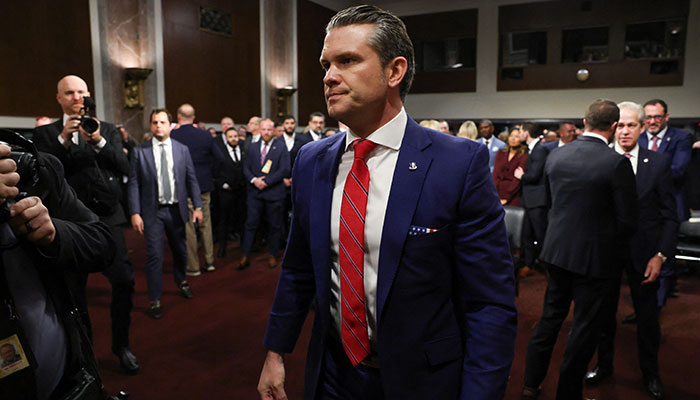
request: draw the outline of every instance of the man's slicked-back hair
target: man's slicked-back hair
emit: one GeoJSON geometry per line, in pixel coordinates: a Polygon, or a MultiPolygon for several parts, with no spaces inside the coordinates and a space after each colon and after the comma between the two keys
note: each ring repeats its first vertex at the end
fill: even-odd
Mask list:
{"type": "Polygon", "coordinates": [[[172,115],[170,113],[167,109],[163,108],[157,108],[153,110],[150,115],[150,121],[154,120],[153,119],[153,116],[158,114],[161,113],[165,113],[168,119],[168,122],[172,123],[173,121],[172,115]]]}
{"type": "Polygon", "coordinates": [[[381,63],[384,68],[396,57],[404,57],[407,61],[407,70],[399,86],[401,99],[404,100],[410,89],[415,71],[414,48],[403,21],[391,13],[371,5],[361,5],[348,8],[339,12],[333,16],[326,27],[327,35],[333,29],[351,25],[370,24],[375,26],[375,30],[368,43],[378,54],[381,63]]]}
{"type": "Polygon", "coordinates": [[[527,122],[522,124],[522,129],[523,131],[527,131],[530,137],[534,139],[534,138],[538,138],[540,135],[540,131],[539,126],[534,123],[530,122],[527,122]]]}
{"type": "Polygon", "coordinates": [[[615,123],[619,120],[619,109],[616,103],[611,100],[605,99],[597,99],[589,106],[586,112],[585,117],[586,130],[593,131],[591,130],[606,131],[615,123]]]}
{"type": "Polygon", "coordinates": [[[309,117],[309,121],[310,121],[315,117],[321,117],[325,122],[326,117],[325,116],[322,112],[317,112],[319,111],[311,113],[309,117]]]}
{"type": "Polygon", "coordinates": [[[642,106],[645,107],[651,105],[661,105],[666,115],[668,112],[668,108],[667,104],[664,100],[660,99],[652,99],[648,101],[642,106]]]}
{"type": "Polygon", "coordinates": [[[617,105],[620,110],[626,109],[636,113],[640,125],[644,125],[645,113],[642,106],[637,103],[629,101],[625,101],[617,104],[617,105]]]}

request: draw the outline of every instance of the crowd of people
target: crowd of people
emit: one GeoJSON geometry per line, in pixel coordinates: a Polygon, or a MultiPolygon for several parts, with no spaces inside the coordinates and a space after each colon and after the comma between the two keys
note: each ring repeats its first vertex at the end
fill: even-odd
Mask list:
{"type": "Polygon", "coordinates": [[[161,303],[165,237],[172,253],[173,282],[185,299],[195,297],[187,277],[216,272],[216,258],[226,258],[228,241],[240,241],[239,269],[249,268],[252,251],[267,249],[267,267],[277,268],[284,248],[280,279],[264,341],[268,350],[258,388],[262,399],[285,398],[283,354],[291,352],[310,308],[317,310],[307,363],[306,398],[429,398],[484,399],[502,398],[513,357],[516,323],[514,272],[524,278],[539,270],[548,274],[543,314],[527,348],[523,398],[536,399],[544,381],[558,333],[573,301],[574,321],[558,376],[557,399],[581,399],[584,382],[593,386],[612,375],[616,314],[622,271],[626,272],[636,312],[625,320],[636,323],[642,383],[653,398],[664,399],[665,392],[658,369],[659,313],[668,298],[676,294],[674,256],[678,224],[689,217],[684,184],[692,146],[690,134],[669,126],[668,104],[657,98],[643,104],[597,100],[588,107],[580,130],[573,122],[560,122],[558,130],[545,132],[534,122],[513,125],[496,137],[492,121],[465,121],[454,134],[445,120],[414,122],[402,106],[413,76],[413,48],[401,20],[373,6],[357,6],[338,12],[328,25],[321,58],[328,115],[348,125],[326,127],[324,113],[312,112],[304,130],[290,114],[277,118],[252,117],[238,129],[230,116],[221,117],[220,130],[198,123],[194,105],[181,104],[174,118],[165,108],[151,111],[149,132],[138,145],[122,127],[91,117],[88,86],[82,78],[70,74],[57,81],[57,101],[64,115],[55,121],[45,121],[32,132],[41,183],[18,198],[19,177],[6,158],[10,148],[0,144],[0,198],[9,207],[0,229],[3,251],[14,251],[12,261],[1,266],[0,298],[14,305],[0,315],[1,387],[17,398],[46,398],[71,392],[90,375],[94,398],[106,398],[90,348],[91,334],[86,295],[87,273],[101,271],[111,282],[112,350],[126,373],[135,374],[141,369],[129,343],[130,314],[133,307],[134,275],[123,230],[128,225],[145,238],[149,317],[160,320],[168,308],[161,303]],[[514,271],[503,218],[505,206],[524,208],[522,269],[514,271]],[[34,260],[28,273],[16,267],[21,260],[34,260]],[[585,371],[597,348],[599,356],[594,370],[585,371]],[[36,330],[41,326],[53,333],[50,339],[36,330]],[[16,247],[17,239],[28,241],[32,247],[16,247]],[[199,241],[205,262],[200,265],[199,241]]]}

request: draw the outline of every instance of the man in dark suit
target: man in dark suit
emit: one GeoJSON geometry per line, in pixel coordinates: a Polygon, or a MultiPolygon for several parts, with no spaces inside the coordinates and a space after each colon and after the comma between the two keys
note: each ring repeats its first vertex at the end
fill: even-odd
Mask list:
{"type": "Polygon", "coordinates": [[[526,276],[532,274],[543,242],[547,226],[547,200],[545,188],[544,171],[545,163],[550,150],[539,135],[539,128],[534,123],[524,123],[521,129],[521,133],[528,146],[529,153],[525,171],[519,166],[515,171],[515,177],[521,180],[522,188],[522,205],[525,210],[525,216],[522,236],[525,266],[520,271],[521,276],[526,276]]]}
{"type": "MultiPolygon", "coordinates": [[[[644,104],[645,120],[645,132],[639,137],[639,145],[644,148],[664,154],[670,161],[674,195],[676,200],[676,209],[679,223],[688,220],[690,213],[685,197],[685,181],[687,167],[691,159],[692,141],[690,134],[682,130],[667,125],[670,117],[667,104],[662,99],[651,99],[644,104]]],[[[664,263],[659,281],[659,289],[657,293],[657,303],[660,308],[665,304],[666,300],[674,289],[676,279],[674,258],[675,248],[674,243],[674,252],[667,255],[671,261],[664,263]]]]}
{"type": "Polygon", "coordinates": [[[324,138],[325,119],[325,115],[322,113],[317,111],[310,114],[309,118],[308,127],[308,131],[306,134],[310,141],[316,141],[320,140],[324,138]]]}
{"type": "MultiPolygon", "coordinates": [[[[109,280],[112,287],[112,298],[110,314],[112,325],[112,351],[119,358],[121,367],[128,373],[133,374],[138,372],[140,368],[136,358],[130,349],[129,341],[130,314],[133,307],[134,281],[133,267],[129,259],[122,226],[127,222],[124,211],[120,203],[122,177],[128,174],[129,163],[122,146],[122,135],[111,123],[99,121],[98,129],[90,134],[80,126],[80,118],[84,103],[83,96],[90,96],[87,85],[84,80],[76,76],[70,75],[62,78],[57,84],[57,100],[63,110],[63,117],[51,124],[38,127],[34,131],[33,140],[38,150],[52,154],[60,160],[65,170],[66,179],[80,200],[100,217],[101,221],[108,225],[117,249],[113,263],[102,272],[109,280]],[[100,203],[95,201],[98,186],[102,195],[100,203]],[[105,197],[109,204],[104,202],[105,197]]],[[[92,336],[85,291],[87,283],[87,274],[78,274],[74,289],[77,306],[92,336]]]]}
{"type": "MultiPolygon", "coordinates": [[[[215,271],[214,261],[213,238],[211,215],[211,193],[214,189],[214,175],[223,159],[223,155],[210,134],[194,125],[195,117],[195,109],[189,104],[183,104],[178,108],[177,117],[179,128],[172,130],[171,138],[187,146],[194,165],[195,171],[201,194],[203,219],[197,227],[201,235],[205,256],[205,271],[210,272],[215,271]]],[[[201,275],[198,251],[197,236],[192,218],[193,209],[192,200],[188,200],[188,206],[190,217],[186,225],[187,251],[188,255],[186,275],[195,276],[201,275]]]]}
{"type": "Polygon", "coordinates": [[[226,141],[220,145],[225,158],[214,181],[218,190],[221,216],[218,227],[218,238],[219,248],[217,252],[218,257],[223,258],[226,254],[226,245],[228,233],[232,230],[241,238],[243,234],[243,225],[246,213],[246,190],[247,186],[245,177],[243,173],[243,165],[245,158],[245,151],[241,148],[237,131],[234,127],[230,127],[223,134],[226,141]]]}
{"type": "Polygon", "coordinates": [[[284,243],[288,234],[291,221],[292,204],[291,197],[291,193],[292,179],[291,174],[294,164],[297,155],[302,146],[309,142],[313,141],[311,134],[307,135],[295,133],[296,124],[295,117],[288,115],[282,118],[282,125],[284,129],[283,137],[289,154],[290,162],[290,167],[288,176],[284,178],[284,183],[286,190],[283,215],[284,223],[284,235],[282,239],[284,243]]]}
{"type": "Polygon", "coordinates": [[[280,235],[282,231],[283,205],[285,194],[284,178],[288,176],[290,165],[288,152],[283,138],[274,139],[274,122],[268,118],[260,122],[260,140],[251,144],[247,151],[243,172],[248,183],[247,212],[244,235],[241,247],[243,255],[239,264],[239,269],[247,268],[250,262],[248,257],[252,247],[255,235],[264,213],[268,224],[268,266],[273,269],[278,264],[276,259],[280,244],[280,235]]]}
{"type": "Polygon", "coordinates": [[[190,219],[187,201],[189,197],[195,205],[191,220],[199,222],[202,220],[202,202],[199,187],[191,157],[186,146],[170,138],[171,126],[171,115],[164,109],[156,109],[151,114],[151,123],[150,128],[154,138],[144,142],[135,149],[129,175],[129,203],[132,214],[131,223],[135,231],[146,236],[146,266],[148,293],[150,303],[150,316],[155,319],[161,318],[162,273],[164,236],[167,236],[173,259],[173,275],[176,284],[185,298],[192,298],[193,294],[185,276],[187,260],[185,225],[190,219]]]}
{"type": "Polygon", "coordinates": [[[292,187],[294,212],[290,236],[264,342],[268,351],[258,387],[262,399],[285,398],[282,355],[292,351],[312,302],[316,310],[307,359],[304,399],[502,399],[514,351],[516,316],[512,267],[503,220],[504,215],[488,167],[488,151],[482,145],[421,127],[407,115],[402,105],[414,72],[413,46],[402,22],[396,16],[372,6],[357,6],[339,12],[329,22],[320,61],[326,72],[324,80],[325,96],[330,116],[348,125],[349,130],[303,146],[296,159],[292,187]]]}
{"type": "Polygon", "coordinates": [[[543,247],[539,258],[548,268],[548,281],[542,316],[529,342],[526,359],[523,396],[532,398],[536,397],[547,372],[553,348],[572,301],[574,302],[574,318],[560,370],[556,399],[563,400],[581,399],[584,377],[588,363],[592,357],[599,332],[603,299],[612,282],[618,275],[619,266],[614,257],[618,250],[626,245],[625,240],[634,232],[638,215],[634,174],[628,160],[614,152],[607,144],[614,133],[619,117],[619,109],[611,100],[597,100],[588,107],[584,121],[586,131],[581,138],[551,152],[545,164],[545,187],[551,204],[543,247]]]}
{"type": "MultiPolygon", "coordinates": [[[[670,162],[666,157],[638,145],[638,140],[643,129],[644,111],[640,105],[632,102],[624,102],[617,105],[620,109],[620,119],[617,125],[615,150],[629,159],[636,174],[636,184],[639,208],[638,230],[630,242],[630,252],[621,255],[621,262],[626,272],[638,321],[637,334],[639,360],[645,386],[652,396],[657,399],[663,399],[665,395],[664,388],[659,376],[658,365],[658,354],[660,338],[660,332],[656,294],[659,285],[657,279],[668,254],[673,254],[678,226],[671,176],[670,162]]],[[[612,282],[612,286],[603,308],[606,312],[602,332],[598,346],[598,359],[596,367],[586,375],[586,382],[594,385],[613,373],[614,342],[616,327],[616,314],[620,291],[621,271],[619,276],[612,282]]]]}

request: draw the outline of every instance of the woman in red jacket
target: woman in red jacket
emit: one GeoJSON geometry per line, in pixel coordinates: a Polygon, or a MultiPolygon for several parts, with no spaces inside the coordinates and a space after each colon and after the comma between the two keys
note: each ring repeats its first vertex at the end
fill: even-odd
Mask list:
{"type": "Polygon", "coordinates": [[[493,172],[493,178],[500,200],[503,205],[507,205],[520,206],[521,186],[520,180],[515,177],[514,172],[519,166],[525,169],[528,156],[527,145],[522,145],[519,129],[514,129],[510,131],[507,146],[496,154],[493,172]]]}

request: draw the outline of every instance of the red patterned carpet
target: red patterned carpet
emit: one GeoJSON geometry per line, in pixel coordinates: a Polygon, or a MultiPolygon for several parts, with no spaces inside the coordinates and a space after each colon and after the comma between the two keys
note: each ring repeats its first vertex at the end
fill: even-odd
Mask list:
{"type": "MultiPolygon", "coordinates": [[[[253,254],[251,268],[240,272],[235,269],[240,253],[237,243],[229,243],[227,258],[216,261],[217,271],[189,279],[195,296],[189,301],[179,295],[168,267],[170,260],[166,256],[166,272],[164,277],[163,318],[156,321],[146,315],[148,308],[144,270],[145,250],[143,239],[128,229],[127,238],[136,275],[135,307],[132,314],[131,347],[141,363],[141,372],[133,377],[125,375],[110,350],[109,315],[110,290],[107,279],[97,273],[90,277],[88,292],[91,316],[95,333],[95,351],[101,366],[106,388],[112,393],[122,390],[129,391],[132,400],[147,399],[257,399],[256,387],[265,352],[262,341],[279,271],[267,269],[265,254],[253,254]]],[[[673,400],[700,399],[700,277],[694,275],[681,279],[681,298],[670,300],[661,317],[663,339],[660,356],[660,371],[667,390],[667,398],[673,400]]],[[[586,396],[607,400],[648,398],[641,384],[641,375],[637,366],[635,326],[621,325],[618,330],[614,378],[598,387],[585,389],[586,396]]],[[[506,395],[506,399],[518,399],[522,382],[526,346],[541,311],[545,282],[544,275],[523,279],[518,300],[519,320],[516,354],[506,395]]],[[[294,353],[286,357],[287,375],[287,392],[291,400],[300,399],[302,394],[304,360],[311,324],[309,319],[294,353]]],[[[569,319],[564,325],[541,396],[543,400],[553,399],[556,386],[556,378],[570,324],[569,319]]],[[[625,287],[619,311],[620,317],[632,311],[629,293],[625,287]]]]}

